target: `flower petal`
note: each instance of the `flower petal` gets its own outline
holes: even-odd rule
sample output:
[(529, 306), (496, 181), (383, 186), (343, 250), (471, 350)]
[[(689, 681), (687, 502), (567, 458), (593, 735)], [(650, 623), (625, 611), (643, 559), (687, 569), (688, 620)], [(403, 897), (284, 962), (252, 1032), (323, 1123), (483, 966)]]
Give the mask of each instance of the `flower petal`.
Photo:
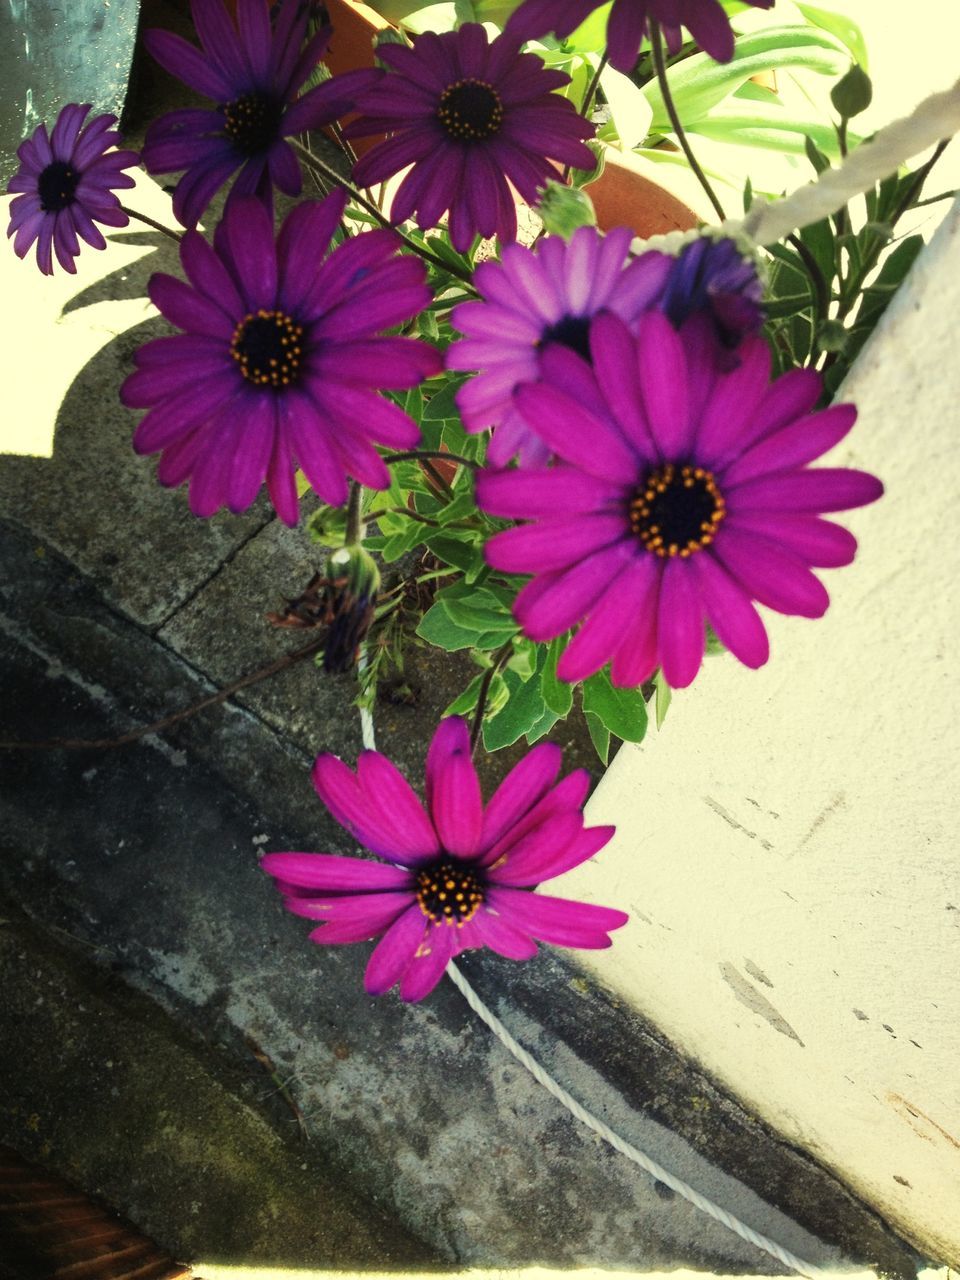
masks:
[(465, 721), (456, 715), (441, 720), (432, 740), (426, 760), (426, 784), (427, 802), (436, 832), (444, 849), (458, 857), (471, 857), (477, 852), (483, 825), (482, 800), (479, 781), (471, 758), (470, 735)]
[(555, 780), (561, 764), (562, 754), (559, 747), (552, 743), (540, 743), (525, 755), (508, 773), (497, 788), (485, 810), (480, 847), (486, 851), (508, 834), (515, 824), (541, 800)]
[(428, 928), (428, 922), (416, 902), (391, 925), (372, 953), (365, 972), (364, 981), (365, 990), (371, 995), (382, 995), (397, 983), (412, 962)]
[(413, 879), (410, 871), (402, 867), (391, 866), (358, 858), (327, 854), (296, 852), (279, 852), (265, 855), (260, 861), (261, 868), (276, 879), (288, 884), (308, 889), (347, 891), (358, 889), (367, 890), (382, 890), (408, 888), (412, 887)]
[(503, 917), (504, 922), (528, 933), (533, 937), (557, 945), (590, 949), (604, 948), (612, 945), (607, 933), (628, 923), (629, 916), (620, 910), (509, 888), (495, 888), (488, 892), (489, 907)]
[(379, 807), (388, 818), (390, 829), (402, 835), (403, 847), (426, 856), (438, 853), (440, 848), (435, 831), (420, 802), (407, 780), (390, 760), (376, 751), (366, 750), (358, 756), (357, 777), (361, 789), (370, 805)]

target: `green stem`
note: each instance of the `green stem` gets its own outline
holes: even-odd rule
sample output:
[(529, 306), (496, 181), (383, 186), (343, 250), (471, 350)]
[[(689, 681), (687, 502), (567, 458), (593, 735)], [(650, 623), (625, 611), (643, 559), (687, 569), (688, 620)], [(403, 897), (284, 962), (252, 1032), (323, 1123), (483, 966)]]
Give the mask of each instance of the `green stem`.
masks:
[(494, 657), (490, 666), (484, 674), (480, 687), (470, 735), (471, 749), (471, 755), (475, 754), (480, 738), (483, 719), (490, 687), (494, 677), (505, 663), (512, 652), (513, 642), (512, 637), (498, 651)]
[[(589, 122), (589, 114), (599, 87), (600, 79), (608, 60), (608, 52), (606, 48), (589, 83), (582, 102), (580, 113)], [(572, 166), (568, 164), (563, 170), (562, 181), (565, 185), (569, 180)]]
[(425, 247), (419, 244), (389, 220), (373, 202), (369, 200), (354, 186), (334, 169), (291, 137), (290, 143), (307, 165), (311, 167), (329, 181), (345, 190), (353, 201), (372, 217), (381, 226), (391, 230), (413, 251), (445, 272), (469, 283), (472, 279), (471, 274), (445, 261)]
[(183, 234), (174, 231), (158, 222), (152, 218), (129, 207), (121, 204), (119, 208), (131, 218), (137, 220), (158, 231), (179, 244), (183, 238)]
[(659, 24), (649, 18), (648, 23), (651, 46), (656, 73), (659, 85), (673, 130), (690, 166), (701, 185), (721, 221), (726, 219), (725, 212), (691, 148), (678, 115), (669, 86), (663, 54), (661, 35)]
[[(863, 282), (874, 268), (887, 243), (885, 239), (878, 237), (875, 246), (864, 254), (859, 271), (846, 282), (837, 318), (844, 318), (851, 310), (861, 295)], [(890, 224), (893, 229), (901, 217), (913, 206), (913, 202), (919, 194), (931, 170), (946, 148), (950, 140), (946, 139), (938, 143), (930, 159), (915, 172), (912, 182), (890, 217)]]
[(388, 464), (408, 460), (416, 460), (421, 461), (431, 459), (436, 459), (455, 462), (459, 465), (464, 465), (476, 470), (482, 465), (477, 461), (455, 453), (444, 451), (410, 450), (383, 455), (383, 460)]
[(346, 520), (345, 545), (349, 547), (358, 544), (362, 538), (363, 522), (361, 514), (362, 496), (362, 487), (358, 481), (352, 480), (350, 484)]
[(794, 247), (804, 264), (813, 284), (816, 296), (817, 312), (820, 319), (826, 319), (829, 311), (830, 296), (828, 286), (818, 263), (808, 248), (797, 234), (790, 234), (787, 238), (788, 242)]

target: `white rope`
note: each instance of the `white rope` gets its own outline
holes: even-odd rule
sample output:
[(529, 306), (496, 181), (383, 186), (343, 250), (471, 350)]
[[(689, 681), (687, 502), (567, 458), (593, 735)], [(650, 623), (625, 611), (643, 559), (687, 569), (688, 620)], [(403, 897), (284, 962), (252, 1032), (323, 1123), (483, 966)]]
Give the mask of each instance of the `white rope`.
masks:
[(838, 168), (825, 170), (817, 180), (797, 190), (784, 199), (770, 202), (755, 201), (743, 222), (724, 224), (733, 235), (740, 229), (757, 245), (768, 245), (780, 240), (796, 229), (818, 222), (843, 207), (854, 197), (872, 189), (877, 182), (896, 172), (902, 163), (940, 141), (951, 137), (960, 130), (960, 84), (959, 80), (952, 88), (930, 96), (909, 115), (886, 126), (850, 153)]
[(448, 964), (447, 973), (467, 1002), (521, 1064), (533, 1075), (536, 1080), (577, 1118), (622, 1154), (683, 1197), (707, 1215), (800, 1274), (816, 1280), (827, 1275), (825, 1271), (798, 1257), (782, 1246), (750, 1228), (732, 1214), (716, 1205), (637, 1148), (620, 1137), (578, 1103), (513, 1037), (494, 1014), (483, 1003), (452, 961)]
[[(529, 1071), (538, 1082), (579, 1120), (595, 1132), (622, 1154), (683, 1197), (703, 1212), (796, 1272), (813, 1280), (825, 1280), (827, 1273), (793, 1254), (787, 1249), (752, 1229), (730, 1213), (714, 1204), (638, 1149), (617, 1135), (596, 1117), (582, 1107), (514, 1038), (495, 1015), (482, 1001), (451, 960), (447, 967), (446, 973), (471, 1007), (519, 1062)], [(376, 747), (372, 712), (361, 706), (360, 712), (363, 746), (373, 751)], [(358, 664), (362, 671), (366, 664), (366, 648), (361, 646)]]

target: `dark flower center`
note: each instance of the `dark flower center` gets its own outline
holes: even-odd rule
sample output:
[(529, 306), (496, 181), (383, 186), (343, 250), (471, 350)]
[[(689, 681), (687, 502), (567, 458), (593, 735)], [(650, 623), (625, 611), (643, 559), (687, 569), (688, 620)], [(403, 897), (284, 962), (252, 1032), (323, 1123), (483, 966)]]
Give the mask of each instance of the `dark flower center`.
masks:
[(222, 107), (225, 119), (224, 130), (238, 152), (245, 156), (254, 156), (267, 151), (276, 139), (282, 115), (282, 105), (266, 95), (255, 93), (238, 98)]
[(417, 875), (417, 900), (423, 914), (434, 923), (438, 924), (444, 921), (459, 927), (471, 919), (484, 899), (483, 886), (475, 871), (467, 866), (446, 858), (420, 870)]
[(486, 139), (499, 132), (503, 119), (503, 107), (499, 96), (491, 83), (472, 79), (465, 79), (457, 82), (443, 91), (437, 110), (437, 117), (449, 136), (454, 140), (470, 142)]
[(687, 557), (709, 545), (713, 540), (726, 513), (726, 504), (710, 471), (691, 465), (669, 463), (650, 472), (630, 503), (629, 516), (632, 529), (648, 550), (661, 557)]
[(63, 161), (54, 161), (41, 172), (38, 181), (38, 191), (42, 209), (46, 212), (58, 212), (73, 203), (75, 191), (81, 175)]
[(250, 313), (236, 326), (231, 343), (231, 355), (238, 362), (244, 378), (259, 386), (285, 387), (298, 380), (301, 364), (303, 327), (282, 311), (260, 309), (256, 314)]
[(545, 346), (550, 342), (559, 343), (573, 351), (592, 364), (589, 342), (590, 317), (582, 316), (565, 316), (543, 332), (539, 346)]

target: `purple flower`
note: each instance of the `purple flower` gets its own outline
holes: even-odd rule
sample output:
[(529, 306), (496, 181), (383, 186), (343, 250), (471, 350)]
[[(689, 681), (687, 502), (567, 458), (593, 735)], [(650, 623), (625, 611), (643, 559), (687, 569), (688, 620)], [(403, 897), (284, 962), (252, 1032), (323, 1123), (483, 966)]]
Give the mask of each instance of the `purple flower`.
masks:
[(431, 299), (420, 260), (394, 256), (398, 238), (389, 230), (365, 231), (324, 256), (345, 206), (345, 195), (336, 192), (321, 202), (302, 202), (287, 217), (275, 243), (269, 213), (254, 196), (231, 201), (210, 246), (196, 230), (185, 233), (180, 254), (189, 284), (162, 273), (151, 277), (149, 295), (162, 314), (185, 333), (150, 341), (134, 354), (138, 370), (123, 383), (120, 397), (129, 407), (150, 408), (135, 431), (134, 446), (139, 454), (162, 452), (157, 475), (163, 485), (177, 486), (190, 476), (190, 507), (197, 516), (209, 516), (225, 504), (237, 514), (251, 505), (265, 478), (276, 512), (290, 525), (297, 523), (298, 505), (294, 473), (298, 464), (322, 500), (338, 506), (347, 500), (349, 474), (372, 488), (388, 488), (390, 474), (372, 442), (405, 449), (419, 441), (419, 429), (397, 406), (374, 393), (379, 388), (408, 388), (440, 370), (440, 357), (430, 346), (416, 339), (377, 336), (380, 331), (406, 322)]
[(267, 0), (237, 0), (236, 28), (220, 0), (191, 0), (191, 12), (204, 52), (175, 34), (161, 30), (148, 30), (143, 38), (150, 53), (166, 70), (219, 105), (214, 109), (190, 108), (171, 112), (149, 126), (142, 159), (152, 175), (185, 169), (173, 195), (174, 214), (184, 226), (194, 227), (218, 189), (239, 169), (231, 195), (256, 195), (270, 205), (273, 186), (292, 196), (301, 192), (301, 174), (297, 156), (284, 139), (329, 124), (349, 109), (356, 94), (380, 78), (373, 69), (353, 71), (319, 84), (298, 99), (296, 94), (325, 52), (331, 31), (325, 27), (304, 46), (309, 8), (298, 0), (282, 0), (275, 6), (273, 27)]
[(718, 369), (713, 335), (689, 324), (681, 338), (661, 313), (643, 316), (636, 339), (615, 315), (599, 315), (590, 326), (591, 365), (560, 347), (544, 354), (544, 382), (520, 388), (519, 410), (561, 461), (548, 469), (480, 473), (477, 482), (477, 504), (494, 516), (522, 518), (531, 522), (495, 535), (486, 545), (486, 560), (499, 571), (536, 575), (518, 594), (513, 612), (526, 634), (539, 643), (583, 622), (561, 659), (557, 673), (566, 681), (582, 680), (611, 661), (611, 680), (617, 686), (634, 688), (660, 667), (671, 687), (687, 687), (700, 669), (708, 621), (722, 643), (745, 665), (759, 668), (768, 658), (768, 638), (753, 600), (784, 614), (819, 618), (830, 599), (811, 567), (837, 567), (852, 561), (857, 544), (851, 534), (821, 515), (871, 503), (883, 493), (879, 480), (857, 469), (806, 467), (845, 437), (857, 417), (852, 404), (810, 413), (821, 391), (821, 378), (811, 370), (794, 370), (770, 384), (770, 354), (762, 337), (746, 339), (734, 370)]
[[(626, 74), (632, 72), (636, 64), (642, 39), (646, 35), (648, 17), (661, 24), (670, 52), (677, 53), (682, 43), (680, 27), (685, 26), (702, 49), (719, 62), (727, 62), (733, 57), (734, 39), (729, 20), (718, 0), (615, 0), (606, 26), (610, 65)], [(561, 40), (570, 35), (604, 0), (525, 0), (508, 21), (506, 33), (522, 41), (539, 37), (551, 31)], [(754, 7), (771, 8), (775, 0), (745, 0)]]
[(540, 379), (543, 353), (556, 345), (567, 346), (589, 361), (588, 331), (591, 318), (605, 308), (631, 325), (661, 292), (673, 260), (653, 251), (628, 264), (629, 247), (634, 232), (618, 227), (604, 237), (593, 227), (580, 227), (568, 242), (559, 237), (546, 237), (532, 250), (518, 244), (507, 245), (499, 263), (485, 262), (478, 267), (473, 280), (483, 300), (463, 304), (453, 310), (452, 322), (467, 338), (448, 348), (447, 368), (482, 370), (458, 392), (457, 401), (466, 430), (475, 433), (496, 425), (487, 459), (495, 466), (505, 466), (517, 451), (525, 465), (541, 465), (549, 459), (550, 450), (529, 427), (514, 405), (515, 388)]
[(743, 254), (731, 238), (702, 235), (683, 247), (671, 266), (659, 305), (678, 330), (691, 315), (703, 314), (710, 320), (720, 346), (728, 351), (738, 347), (742, 340), (762, 327), (765, 316), (763, 308), (763, 288), (753, 259)]
[(8, 193), (18, 193), (10, 205), (8, 236), (14, 236), (14, 252), (23, 259), (35, 240), (38, 267), (44, 274), (53, 275), (53, 252), (64, 270), (75, 274), (80, 238), (98, 250), (106, 247), (106, 240), (94, 222), (115, 227), (126, 226), (129, 221), (114, 190), (133, 187), (134, 179), (122, 171), (138, 163), (138, 154), (129, 150), (110, 150), (121, 138), (111, 127), (117, 118), (109, 114), (99, 115), (82, 127), (91, 105), (70, 104), (63, 108), (49, 137), (44, 123), (17, 149), (21, 166), (8, 185)]
[(319, 944), (367, 941), (383, 934), (367, 965), (364, 984), (369, 995), (381, 995), (399, 982), (402, 1000), (419, 1001), (435, 988), (451, 959), (464, 950), (487, 947), (513, 960), (529, 959), (537, 953), (536, 939), (566, 947), (597, 949), (611, 946), (608, 932), (628, 922), (625, 912), (529, 892), (530, 888), (586, 861), (611, 839), (613, 826), (584, 828), (581, 807), (588, 791), (589, 775), (581, 768), (554, 785), (561, 761), (559, 747), (547, 743), (536, 746), (508, 774), (484, 808), (465, 721), (453, 716), (440, 722), (425, 762), (427, 813), (403, 776), (388, 759), (373, 750), (360, 753), (356, 775), (336, 756), (320, 754), (313, 769), (314, 786), (336, 820), (383, 861), (298, 852), (267, 854), (260, 864), (275, 877), (290, 911), (322, 923), (309, 936)]
[(392, 217), (401, 222), (416, 213), (420, 228), (434, 227), (449, 209), (451, 240), (459, 251), (467, 251), (475, 235), (516, 239), (516, 213), (508, 179), (527, 203), (535, 202), (538, 187), (557, 173), (550, 160), (592, 170), (596, 159), (581, 139), (593, 136), (594, 126), (578, 115), (572, 104), (551, 91), (570, 82), (564, 73), (546, 69), (536, 55), (519, 53), (516, 42), (502, 35), (491, 42), (480, 24), (466, 23), (457, 32), (420, 34), (413, 49), (392, 43), (379, 46), (378, 55), (391, 72), (357, 102), (364, 117), (346, 127), (348, 137), (390, 133), (354, 167), (355, 181), (366, 187), (413, 165), (393, 197)]

